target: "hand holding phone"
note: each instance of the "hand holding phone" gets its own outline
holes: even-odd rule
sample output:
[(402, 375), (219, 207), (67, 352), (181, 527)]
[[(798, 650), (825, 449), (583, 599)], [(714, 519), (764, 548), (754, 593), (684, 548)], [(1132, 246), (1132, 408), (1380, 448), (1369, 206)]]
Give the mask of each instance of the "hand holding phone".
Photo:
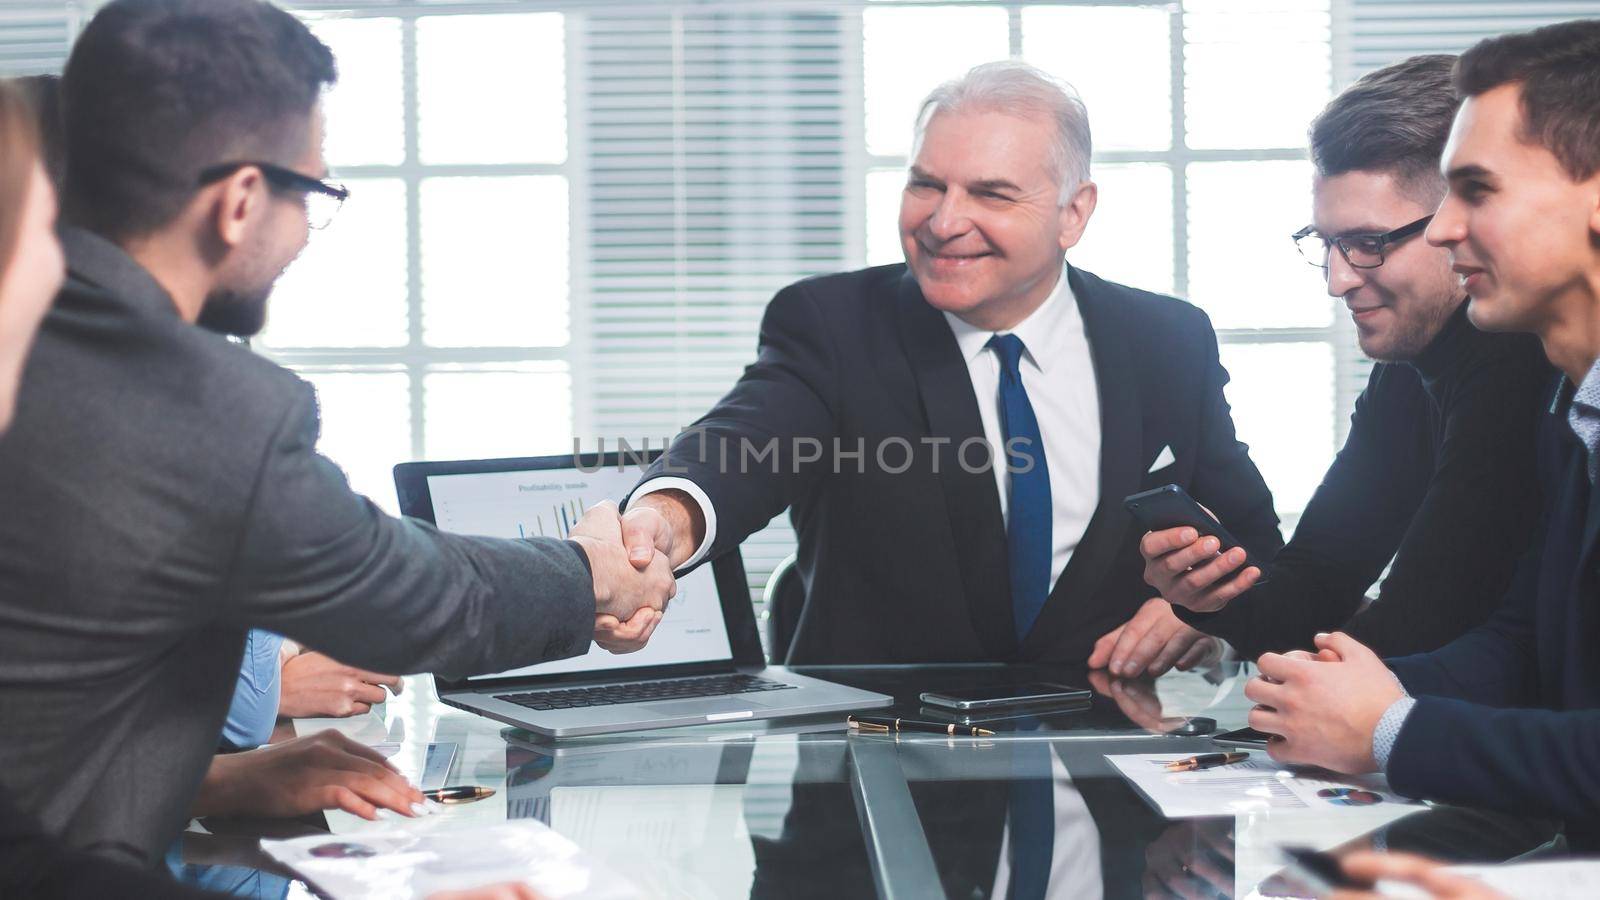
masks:
[(1266, 570), (1214, 516), (1177, 485), (1171, 484), (1124, 498), (1126, 508), (1148, 531), (1139, 544), (1145, 560), (1145, 580), (1170, 602), (1198, 612), (1214, 612), (1255, 584), (1266, 582)]

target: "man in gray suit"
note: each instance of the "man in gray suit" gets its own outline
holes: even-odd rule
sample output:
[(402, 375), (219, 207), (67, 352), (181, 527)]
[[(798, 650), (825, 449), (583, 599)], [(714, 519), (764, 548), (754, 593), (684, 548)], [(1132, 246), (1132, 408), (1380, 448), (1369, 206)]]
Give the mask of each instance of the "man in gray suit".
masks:
[[(186, 822), (217, 744), (248, 628), (265, 627), (363, 668), (395, 672), (485, 673), (580, 654), (593, 638), (615, 651), (643, 647), (675, 585), (660, 553), (629, 559), (622, 533), (660, 528), (661, 522), (601, 507), (584, 518), (570, 540), (507, 541), (445, 535), (421, 523), (390, 518), (350, 490), (340, 470), (315, 452), (318, 424), (314, 394), (302, 380), (224, 337), (258, 331), (272, 283), (306, 243), (308, 219), (343, 192), (325, 181), (318, 96), (335, 77), (332, 54), (292, 16), (257, 0), (116, 0), (95, 16), (76, 45), (63, 81), (69, 166), (63, 211), (68, 280), (42, 330), (26, 375), (14, 428), (0, 454), (0, 781), (19, 805), (73, 845), (146, 862), (158, 858)], [(216, 793), (200, 804), (237, 810)]]

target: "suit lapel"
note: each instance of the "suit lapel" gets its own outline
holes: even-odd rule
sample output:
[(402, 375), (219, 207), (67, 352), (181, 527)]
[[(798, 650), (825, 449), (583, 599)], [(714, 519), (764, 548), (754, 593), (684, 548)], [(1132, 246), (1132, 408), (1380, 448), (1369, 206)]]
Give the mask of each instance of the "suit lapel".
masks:
[(904, 349), (915, 376), (930, 436), (949, 438), (949, 443), (937, 448), (938, 476), (944, 493), (964, 594), (968, 602), (972, 625), (990, 659), (1010, 658), (1016, 650), (1009, 580), (1009, 563), (1004, 526), (993, 472), (966, 472), (957, 460), (957, 449), (965, 439), (985, 435), (966, 363), (944, 316), (927, 303), (909, 272), (901, 280), (897, 305)]
[(1022, 646), (1020, 657), (1033, 660), (1045, 652), (1083, 611), (1116, 554), (1129, 527), (1129, 516), (1122, 503), (1124, 497), (1137, 491), (1142, 477), (1142, 414), (1137, 377), (1133, 367), (1136, 358), (1133, 343), (1120, 326), (1112, 298), (1107, 297), (1100, 280), (1073, 267), (1069, 269), (1070, 283), (1080, 309), (1094, 367), (1100, 404), (1101, 435), (1099, 502), (1084, 534)]

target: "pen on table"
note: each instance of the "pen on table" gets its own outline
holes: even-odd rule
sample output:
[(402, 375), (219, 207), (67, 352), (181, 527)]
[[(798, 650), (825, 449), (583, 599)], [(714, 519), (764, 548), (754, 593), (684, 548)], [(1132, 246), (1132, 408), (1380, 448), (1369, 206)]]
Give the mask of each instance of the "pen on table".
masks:
[(454, 804), (471, 802), (489, 797), (495, 793), (494, 789), (476, 786), (454, 786), (444, 788), (425, 790), (421, 792), (426, 799), (445, 804)]
[(995, 735), (994, 731), (973, 726), (941, 723), (898, 718), (869, 716), (852, 716), (847, 717), (847, 723), (850, 728), (872, 733), (903, 732), (914, 732), (953, 735), (988, 736)]
[(1170, 762), (1165, 765), (1166, 770), (1179, 772), (1184, 771), (1200, 770), (1229, 765), (1247, 760), (1251, 755), (1247, 752), (1218, 753), (1202, 754)]

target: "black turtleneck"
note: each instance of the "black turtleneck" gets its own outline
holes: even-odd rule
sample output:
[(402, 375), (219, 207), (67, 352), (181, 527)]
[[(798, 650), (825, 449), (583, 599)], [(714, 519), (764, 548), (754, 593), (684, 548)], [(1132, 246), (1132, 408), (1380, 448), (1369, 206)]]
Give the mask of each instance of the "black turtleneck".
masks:
[[(1536, 340), (1526, 335), (1486, 334), (1467, 322), (1464, 304), (1413, 362), (1377, 364), (1355, 406), (1348, 438), (1307, 506), (1291, 539), (1270, 565), (1270, 579), (1211, 615), (1176, 610), (1191, 625), (1228, 640), (1244, 656), (1309, 647), (1316, 632), (1343, 629), (1384, 657), (1434, 650), (1484, 621), (1500, 603), (1518, 558), (1531, 543), (1539, 508), (1534, 456), (1537, 420), (1556, 378)], [(1376, 599), (1362, 609), (1366, 591), (1393, 560)]]

